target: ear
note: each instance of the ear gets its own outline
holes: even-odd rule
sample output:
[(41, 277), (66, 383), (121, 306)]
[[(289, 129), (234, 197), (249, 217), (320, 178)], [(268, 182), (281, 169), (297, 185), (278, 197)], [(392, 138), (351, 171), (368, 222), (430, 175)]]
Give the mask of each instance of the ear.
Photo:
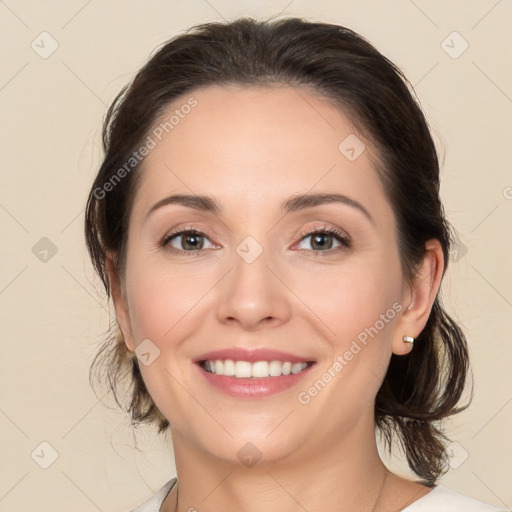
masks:
[(418, 337), (426, 324), (442, 280), (444, 265), (444, 258), (441, 244), (438, 239), (427, 240), (425, 245), (426, 253), (414, 281), (413, 285), (407, 289), (402, 298), (403, 312), (395, 324), (393, 338), (392, 352), (397, 355), (406, 355), (412, 350), (413, 345), (403, 340), (404, 336)]
[(109, 279), (111, 294), (114, 305), (117, 321), (120, 328), (129, 351), (134, 353), (135, 346), (131, 330), (128, 306), (123, 285), (117, 273), (115, 266), (115, 257), (112, 251), (107, 251), (106, 266)]

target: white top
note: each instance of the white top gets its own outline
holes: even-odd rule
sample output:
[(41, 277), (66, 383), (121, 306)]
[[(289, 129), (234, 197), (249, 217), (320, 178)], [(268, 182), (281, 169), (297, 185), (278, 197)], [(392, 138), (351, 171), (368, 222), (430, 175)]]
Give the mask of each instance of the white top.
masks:
[[(400, 512), (512, 512), (476, 500), (459, 494), (445, 487), (438, 485), (433, 490), (404, 509)], [(175, 477), (168, 482), (156, 493), (150, 498), (138, 507), (129, 512), (158, 512), (163, 502), (178, 479)]]

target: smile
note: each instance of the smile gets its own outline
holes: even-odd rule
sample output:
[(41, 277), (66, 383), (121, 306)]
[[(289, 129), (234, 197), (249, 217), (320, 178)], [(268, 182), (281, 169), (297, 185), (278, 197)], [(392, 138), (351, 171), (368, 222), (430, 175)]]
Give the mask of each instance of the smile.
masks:
[(208, 385), (228, 396), (240, 398), (251, 398), (255, 399), (268, 397), (290, 388), (294, 386), (309, 373), (316, 363), (311, 361), (295, 363), (276, 361), (259, 361), (252, 363), (246, 361), (218, 360), (212, 361), (200, 361), (196, 366)]
[(235, 361), (228, 359), (224, 360), (216, 360), (204, 361), (200, 364), (204, 370), (217, 375), (230, 376), (238, 378), (257, 378), (278, 377), (282, 375), (287, 375), (300, 373), (311, 363), (305, 362), (292, 363), (288, 361), (284, 362), (276, 360), (270, 361), (258, 361), (253, 363), (246, 361)]

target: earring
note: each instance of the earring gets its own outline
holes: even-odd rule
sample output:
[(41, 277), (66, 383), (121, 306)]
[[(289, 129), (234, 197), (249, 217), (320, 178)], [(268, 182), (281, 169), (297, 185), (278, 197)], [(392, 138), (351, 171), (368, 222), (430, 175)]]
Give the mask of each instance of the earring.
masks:
[(414, 343), (415, 338), (410, 336), (404, 336), (403, 339), (404, 342), (412, 344)]

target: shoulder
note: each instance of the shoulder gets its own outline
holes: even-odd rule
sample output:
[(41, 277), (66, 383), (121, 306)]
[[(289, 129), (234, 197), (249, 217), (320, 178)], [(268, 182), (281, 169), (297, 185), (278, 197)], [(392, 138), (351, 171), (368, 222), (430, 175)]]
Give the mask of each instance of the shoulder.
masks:
[(463, 495), (445, 487), (438, 485), (430, 492), (418, 500), (402, 510), (402, 512), (508, 512), (507, 510), (493, 506)]
[(175, 477), (169, 481), (162, 487), (151, 497), (143, 503), (136, 508), (129, 512), (158, 512), (163, 502), (170, 491), (177, 481), (177, 477)]

